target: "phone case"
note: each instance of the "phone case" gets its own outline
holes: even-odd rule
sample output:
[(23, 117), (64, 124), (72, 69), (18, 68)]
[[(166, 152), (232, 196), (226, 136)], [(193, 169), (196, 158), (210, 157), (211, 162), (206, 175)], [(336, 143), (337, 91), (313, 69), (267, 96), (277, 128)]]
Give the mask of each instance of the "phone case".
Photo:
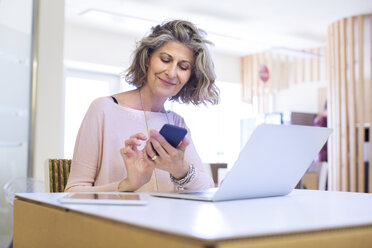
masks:
[(178, 145), (183, 139), (187, 133), (187, 130), (184, 128), (169, 124), (166, 124), (161, 128), (160, 133), (172, 146), (176, 148)]

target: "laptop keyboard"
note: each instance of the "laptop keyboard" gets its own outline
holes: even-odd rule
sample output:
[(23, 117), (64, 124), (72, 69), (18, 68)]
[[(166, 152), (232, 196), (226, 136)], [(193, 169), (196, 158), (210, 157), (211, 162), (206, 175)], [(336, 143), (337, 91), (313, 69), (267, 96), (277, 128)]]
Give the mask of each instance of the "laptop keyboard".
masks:
[(181, 194), (188, 194), (197, 196), (210, 197), (214, 195), (218, 188), (211, 188), (209, 189), (208, 189), (204, 191), (190, 191), (186, 190), (178, 192)]

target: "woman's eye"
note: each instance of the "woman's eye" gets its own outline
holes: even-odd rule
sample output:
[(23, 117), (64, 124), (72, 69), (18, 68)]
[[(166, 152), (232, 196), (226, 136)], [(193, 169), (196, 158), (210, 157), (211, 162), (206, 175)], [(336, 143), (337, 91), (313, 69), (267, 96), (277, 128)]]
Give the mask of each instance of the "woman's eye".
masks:
[(167, 63), (171, 61), (167, 58), (161, 58), (161, 61), (165, 63)]
[(189, 66), (185, 65), (180, 65), (181, 70), (184, 70), (185, 71), (189, 69)]

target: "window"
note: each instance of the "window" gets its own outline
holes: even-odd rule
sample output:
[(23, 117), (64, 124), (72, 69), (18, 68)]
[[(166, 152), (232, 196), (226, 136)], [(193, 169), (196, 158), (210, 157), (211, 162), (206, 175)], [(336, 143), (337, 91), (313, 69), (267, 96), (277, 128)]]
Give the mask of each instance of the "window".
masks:
[[(105, 96), (111, 95), (126, 89), (122, 89), (119, 76), (114, 74), (100, 73), (79, 70), (67, 69), (65, 81), (65, 101), (64, 150), (64, 158), (72, 158), (76, 137), (82, 121), (88, 108), (94, 99)], [(128, 85), (128, 89), (132, 87)]]

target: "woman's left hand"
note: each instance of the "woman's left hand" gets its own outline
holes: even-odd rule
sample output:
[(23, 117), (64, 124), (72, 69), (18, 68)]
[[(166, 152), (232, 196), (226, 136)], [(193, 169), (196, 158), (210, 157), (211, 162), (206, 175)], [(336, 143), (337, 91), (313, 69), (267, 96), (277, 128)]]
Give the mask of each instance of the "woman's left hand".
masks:
[[(186, 148), (189, 144), (189, 140), (185, 137), (177, 147), (175, 148), (167, 142), (163, 136), (156, 130), (150, 130), (150, 137), (145, 146), (144, 151), (149, 156), (144, 156), (147, 163), (153, 164), (156, 168), (167, 171), (174, 177), (179, 179), (185, 177), (189, 169), (189, 165), (184, 159), (184, 155)], [(151, 158), (156, 158), (154, 160)]]

